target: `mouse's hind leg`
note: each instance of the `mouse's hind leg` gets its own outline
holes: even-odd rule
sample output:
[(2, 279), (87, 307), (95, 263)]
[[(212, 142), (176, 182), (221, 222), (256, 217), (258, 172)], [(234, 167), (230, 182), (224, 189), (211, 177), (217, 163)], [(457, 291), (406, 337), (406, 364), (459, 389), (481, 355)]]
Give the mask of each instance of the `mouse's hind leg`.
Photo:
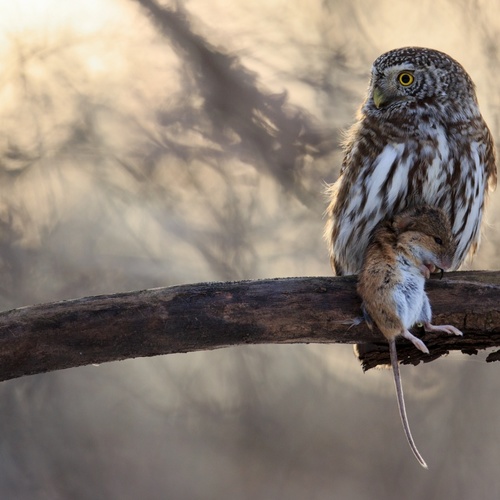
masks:
[(430, 303), (427, 295), (425, 295), (423, 304), (422, 309), (420, 315), (419, 322), (423, 324), (426, 332), (444, 332), (449, 334), (453, 334), (457, 335), (462, 336), (463, 334), (459, 329), (451, 325), (432, 325), (431, 320), (432, 316)]
[(409, 340), (414, 344), (416, 348), (425, 353), (429, 354), (429, 351), (427, 347), (424, 342), (415, 336), (409, 331), (408, 330), (404, 330), (402, 334), (403, 337)]

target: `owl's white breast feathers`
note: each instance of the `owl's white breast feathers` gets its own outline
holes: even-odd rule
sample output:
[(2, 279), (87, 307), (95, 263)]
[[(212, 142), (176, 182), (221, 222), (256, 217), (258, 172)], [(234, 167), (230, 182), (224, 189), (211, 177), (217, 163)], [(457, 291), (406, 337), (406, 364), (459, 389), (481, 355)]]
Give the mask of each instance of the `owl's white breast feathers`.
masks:
[(353, 223), (340, 225), (332, 250), (345, 273), (359, 273), (365, 250), (371, 233), (378, 222), (411, 206), (426, 204), (442, 208), (450, 215), (454, 235), (459, 237), (453, 268), (457, 268), (464, 259), (470, 248), (478, 244), (483, 205), (483, 195), (486, 183), (483, 161), (485, 144), (476, 142), (470, 142), (460, 158), (454, 158), (451, 154), (449, 138), (441, 126), (427, 128), (426, 140), (409, 138), (406, 142), (393, 142), (386, 144), (375, 159), (365, 158), (358, 176), (353, 179), (348, 200), (339, 216), (343, 220), (357, 221)]

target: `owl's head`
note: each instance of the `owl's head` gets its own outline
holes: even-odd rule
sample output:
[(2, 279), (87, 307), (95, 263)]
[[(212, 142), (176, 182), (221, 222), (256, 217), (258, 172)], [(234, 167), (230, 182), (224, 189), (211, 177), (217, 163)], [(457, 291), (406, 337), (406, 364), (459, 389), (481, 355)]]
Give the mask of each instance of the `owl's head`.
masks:
[(477, 104), (473, 82), (463, 67), (456, 61), (444, 53), (432, 49), (413, 47), (407, 47), (390, 51), (378, 57), (373, 64), (370, 84), (367, 99), (364, 106), (365, 111), (397, 112), (397, 110), (405, 110), (415, 108), (422, 104), (429, 105), (440, 103), (441, 107), (447, 103), (455, 105), (465, 102)]

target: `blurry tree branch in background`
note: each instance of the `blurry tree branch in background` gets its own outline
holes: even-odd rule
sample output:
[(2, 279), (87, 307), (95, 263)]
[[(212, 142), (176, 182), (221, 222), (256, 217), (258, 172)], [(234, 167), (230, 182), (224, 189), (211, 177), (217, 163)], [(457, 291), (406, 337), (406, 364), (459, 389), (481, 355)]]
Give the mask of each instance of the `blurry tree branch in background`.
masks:
[[(5, 380), (25, 375), (90, 364), (137, 357), (205, 350), (249, 344), (322, 343), (346, 343), (377, 342), (381, 347), (364, 366), (365, 368), (388, 362), (388, 353), (380, 333), (369, 331), (363, 323), (353, 326), (353, 320), (360, 316), (360, 302), (356, 292), (356, 278), (351, 276), (334, 278), (316, 277), (194, 284), (99, 296), (27, 307), (4, 312), (0, 316), (0, 379)], [(448, 274), (446, 280), (429, 280), (427, 289), (434, 309), (435, 324), (451, 323), (464, 331), (464, 337), (429, 334), (421, 334), (432, 353), (426, 356), (407, 342), (403, 342), (399, 349), (400, 360), (407, 363), (430, 361), (454, 349), (471, 354), (480, 349), (500, 346), (500, 272), (460, 272)], [(488, 360), (498, 360), (498, 352), (489, 355)]]
[[(224, 151), (230, 152), (245, 162), (252, 164), (259, 170), (274, 177), (286, 191), (292, 193), (305, 205), (311, 207), (323, 206), (322, 200), (317, 195), (317, 186), (312, 192), (303, 185), (301, 171), (307, 159), (322, 157), (331, 152), (338, 142), (338, 137), (331, 130), (327, 135), (319, 130), (316, 121), (305, 110), (293, 107), (288, 101), (286, 92), (279, 94), (272, 94), (259, 88), (258, 76), (243, 65), (237, 57), (217, 48), (192, 30), (188, 13), (184, 11), (180, 2), (172, 9), (159, 5), (155, 0), (136, 0), (149, 15), (161, 34), (168, 40), (183, 62), (184, 68), (184, 90), (187, 96), (193, 93), (199, 94), (204, 120), (204, 138), (222, 146)], [(160, 123), (165, 126), (171, 124), (172, 115), (170, 111), (159, 117)]]

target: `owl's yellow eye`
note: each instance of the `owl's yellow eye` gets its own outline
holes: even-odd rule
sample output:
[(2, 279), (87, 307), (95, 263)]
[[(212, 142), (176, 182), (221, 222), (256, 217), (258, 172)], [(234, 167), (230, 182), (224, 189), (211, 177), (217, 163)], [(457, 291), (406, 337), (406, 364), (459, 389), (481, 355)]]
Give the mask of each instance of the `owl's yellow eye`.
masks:
[(412, 73), (408, 72), (401, 72), (398, 76), (398, 81), (401, 85), (406, 87), (411, 85), (414, 81), (414, 77)]

